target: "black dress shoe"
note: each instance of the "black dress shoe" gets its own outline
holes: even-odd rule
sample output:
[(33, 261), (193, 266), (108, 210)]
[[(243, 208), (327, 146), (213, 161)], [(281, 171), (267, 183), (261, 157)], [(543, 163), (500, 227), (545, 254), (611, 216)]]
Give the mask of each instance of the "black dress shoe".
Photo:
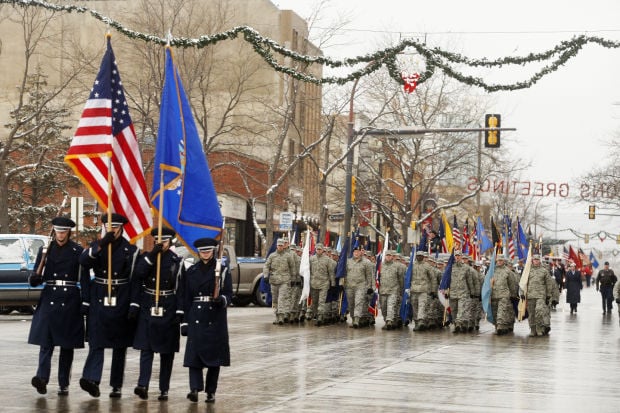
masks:
[(121, 398), (121, 388), (117, 387), (113, 387), (112, 390), (109, 395), (110, 398)]
[(58, 391), (57, 394), (57, 395), (62, 396), (68, 396), (69, 392), (68, 389), (69, 388), (65, 386), (61, 386)]
[(189, 393), (188, 393), (186, 397), (192, 402), (197, 402), (198, 400), (198, 392), (195, 390), (193, 390)]
[(80, 386), (83, 390), (87, 392), (93, 397), (98, 397), (100, 396), (100, 392), (99, 387), (97, 383), (91, 380), (88, 380), (84, 378), (81, 378), (79, 382)]
[(31, 382), (32, 386), (36, 388), (37, 392), (40, 394), (46, 394), (47, 392), (46, 386), (47, 382), (42, 378), (35, 376), (31, 379)]
[(162, 391), (160, 395), (158, 396), (158, 400), (161, 401), (168, 401), (168, 392), (166, 391)]
[(143, 400), (147, 400), (148, 398), (148, 391), (146, 387), (137, 385), (134, 389), (134, 394), (138, 396), (139, 396), (139, 398)]
[(207, 393), (207, 397), (205, 401), (207, 403), (214, 403), (215, 401), (215, 397), (214, 393)]

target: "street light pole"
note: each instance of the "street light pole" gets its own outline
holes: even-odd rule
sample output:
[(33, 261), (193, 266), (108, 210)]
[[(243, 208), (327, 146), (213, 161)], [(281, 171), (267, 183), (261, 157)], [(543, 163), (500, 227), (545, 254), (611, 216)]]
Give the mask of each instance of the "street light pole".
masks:
[[(482, 150), (482, 146), (483, 132), (479, 130), (478, 136), (478, 140), (477, 163), (477, 178), (479, 185), (481, 181), (481, 164)], [(479, 214), (481, 213), (480, 208), (480, 191), (478, 191), (476, 195), (476, 201), (477, 213)]]
[[(355, 133), (354, 130), (354, 97), (359, 78), (356, 78), (352, 86), (349, 109), (348, 133), (347, 138), (347, 153), (345, 175), (346, 173), (345, 182), (345, 199), (343, 235), (349, 238), (351, 229), (352, 207), (351, 197), (352, 193), (352, 178), (353, 160), (354, 156), (352, 147)], [(347, 257), (348, 255), (350, 251), (347, 251)]]

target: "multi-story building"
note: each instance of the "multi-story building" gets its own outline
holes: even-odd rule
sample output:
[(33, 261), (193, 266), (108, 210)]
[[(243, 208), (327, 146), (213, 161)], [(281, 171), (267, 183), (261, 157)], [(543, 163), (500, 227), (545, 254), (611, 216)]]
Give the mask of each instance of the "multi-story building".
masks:
[[(279, 212), (296, 208), (299, 218), (317, 219), (320, 209), (317, 193), (318, 169), (307, 159), (298, 162), (298, 154), (320, 136), (322, 89), (320, 85), (297, 80), (274, 70), (252, 49), (262, 45), (246, 42), (241, 33), (238, 38), (224, 40), (201, 49), (173, 48), (187, 94), (192, 102), (200, 137), (207, 154), (215, 185), (226, 220), (228, 242), (234, 245), (239, 256), (265, 252), (257, 233), (269, 227), (278, 230)], [(137, 32), (159, 34), (170, 26), (174, 37), (195, 38), (220, 32), (244, 25), (252, 27), (263, 36), (300, 54), (318, 55), (322, 52), (308, 40), (307, 22), (290, 10), (280, 10), (269, 0), (227, 0), (204, 2), (190, 0), (173, 15), (162, 0), (99, 0), (79, 4), (111, 18)], [(29, 8), (27, 12), (45, 25), (46, 39), (29, 63), (32, 68), (38, 64), (47, 75), (50, 88), (61, 84), (78, 63), (87, 63), (63, 95), (73, 97), (72, 118), (76, 125), (104, 48), (103, 36), (108, 28), (88, 14), (54, 14), (43, 9)], [(143, 156), (147, 177), (152, 169), (151, 160), (157, 125), (163, 66), (163, 48), (128, 35), (117, 34), (112, 30), (113, 44)], [(23, 38), (14, 34), (23, 32), (17, 15), (27, 9), (2, 10), (10, 16), (0, 27), (3, 48), (0, 55), (0, 93), (0, 120), (5, 124), (19, 97), (15, 87), (25, 66)], [(278, 63), (322, 77), (322, 66), (302, 65), (268, 50)], [(83, 187), (69, 190), (70, 194), (89, 197)], [(312, 155), (318, 160), (321, 154), (316, 150)], [(270, 202), (267, 194), (271, 190), (274, 194)]]

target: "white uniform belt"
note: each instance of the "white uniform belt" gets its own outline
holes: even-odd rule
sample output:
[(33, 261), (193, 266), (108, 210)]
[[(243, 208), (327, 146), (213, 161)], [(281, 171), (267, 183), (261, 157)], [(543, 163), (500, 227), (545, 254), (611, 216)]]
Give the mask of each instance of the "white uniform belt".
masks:
[[(121, 279), (112, 279), (110, 280), (112, 285), (116, 285), (125, 284), (129, 282), (129, 278), (125, 278)], [(107, 285), (109, 280), (106, 278), (95, 277), (94, 280), (96, 283), (101, 284)]]

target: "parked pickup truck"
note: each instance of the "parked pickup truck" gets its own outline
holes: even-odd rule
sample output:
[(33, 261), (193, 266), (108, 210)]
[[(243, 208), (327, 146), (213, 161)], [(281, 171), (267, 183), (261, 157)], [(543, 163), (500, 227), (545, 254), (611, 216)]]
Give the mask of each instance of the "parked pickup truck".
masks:
[(34, 269), (34, 264), (39, 248), (48, 243), (48, 237), (41, 235), (19, 234), (0, 234), (0, 314), (7, 314), (15, 310), (31, 313), (38, 302), (43, 286), (31, 287), (28, 282), (28, 278)]
[[(233, 286), (233, 304), (237, 306), (245, 306), (251, 303), (261, 306), (267, 306), (265, 294), (260, 292), (259, 286), (262, 275), (263, 267), (266, 259), (259, 257), (237, 257), (232, 246), (224, 245), (224, 257), (228, 260)], [(185, 247), (176, 247), (176, 253), (184, 257), (187, 266), (193, 264), (196, 259)]]

